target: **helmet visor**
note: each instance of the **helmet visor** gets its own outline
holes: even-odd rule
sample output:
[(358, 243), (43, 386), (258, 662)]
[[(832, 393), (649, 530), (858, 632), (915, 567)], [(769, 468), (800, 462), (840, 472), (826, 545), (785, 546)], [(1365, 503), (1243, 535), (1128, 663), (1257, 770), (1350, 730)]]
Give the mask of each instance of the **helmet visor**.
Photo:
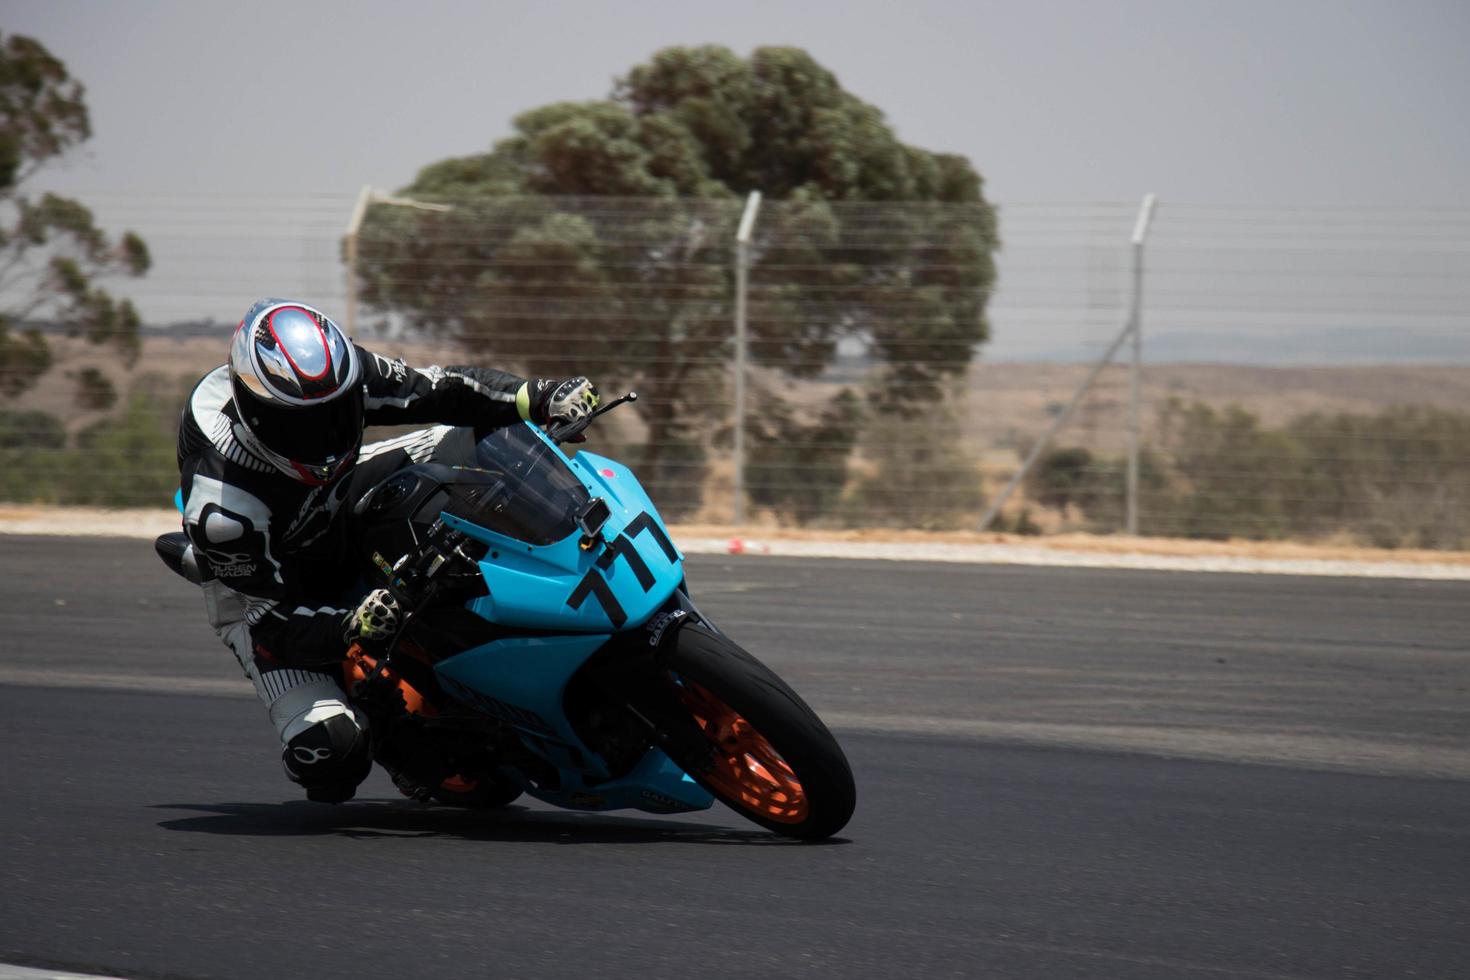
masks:
[(330, 400), (303, 406), (279, 406), (267, 404), (237, 384), (235, 390), (238, 406), (249, 429), (267, 448), (293, 462), (308, 466), (319, 467), (339, 461), (359, 446), (363, 435), (364, 407), (361, 387), (355, 387)]

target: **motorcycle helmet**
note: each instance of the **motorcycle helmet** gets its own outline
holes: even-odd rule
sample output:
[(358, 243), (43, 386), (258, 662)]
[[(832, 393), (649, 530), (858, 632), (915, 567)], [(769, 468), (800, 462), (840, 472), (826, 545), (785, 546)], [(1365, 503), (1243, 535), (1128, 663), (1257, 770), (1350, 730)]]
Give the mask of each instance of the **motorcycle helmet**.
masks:
[(234, 402), (241, 421), (235, 431), (246, 447), (295, 479), (314, 486), (329, 483), (347, 471), (356, 458), (363, 434), (364, 397), (361, 367), (356, 349), (336, 324), (315, 308), (289, 300), (267, 299), (256, 303), (237, 327), (231, 346), (228, 367)]

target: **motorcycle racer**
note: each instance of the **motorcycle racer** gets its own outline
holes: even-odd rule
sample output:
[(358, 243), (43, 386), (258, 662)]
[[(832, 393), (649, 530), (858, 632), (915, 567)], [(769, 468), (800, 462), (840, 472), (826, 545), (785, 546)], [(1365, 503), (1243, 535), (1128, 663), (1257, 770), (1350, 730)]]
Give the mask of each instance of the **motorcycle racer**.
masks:
[[(265, 298), (251, 308), (234, 332), (227, 363), (210, 372), (193, 389), (182, 414), (178, 446), (184, 529), (200, 562), (208, 619), (252, 682), (283, 744), (285, 773), (314, 800), (337, 803), (351, 798), (372, 767), (365, 719), (348, 704), (336, 677), (348, 645), (392, 633), (399, 615), (394, 599), (384, 589), (356, 598), (345, 517), (358, 495), (398, 468), (420, 462), (467, 463), (480, 435), (523, 420), (541, 424), (581, 420), (598, 405), (597, 388), (587, 379), (525, 379), (503, 371), (459, 366), (416, 369), (358, 347), (327, 316), (305, 303)], [(439, 424), (384, 441), (362, 446), (364, 425)]]

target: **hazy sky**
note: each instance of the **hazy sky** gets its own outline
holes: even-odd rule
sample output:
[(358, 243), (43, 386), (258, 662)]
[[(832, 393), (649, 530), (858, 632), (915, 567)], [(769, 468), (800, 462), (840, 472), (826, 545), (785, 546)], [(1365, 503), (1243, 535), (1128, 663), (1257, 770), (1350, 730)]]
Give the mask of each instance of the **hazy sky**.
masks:
[(663, 45), (718, 42), (744, 53), (762, 43), (806, 47), (852, 91), (883, 109), (906, 142), (969, 155), (998, 201), (1131, 200), (1152, 189), (1166, 201), (1345, 204), (1470, 204), (1470, 4), (1466, 0), (1373, 2), (1298, 0), (978, 2), (587, 2), (353, 2), (165, 0), (0, 0), (0, 30), (34, 34), (86, 83), (96, 132), (84, 155), (48, 181), (67, 190), (275, 193), (354, 192), (362, 183), (398, 187), (426, 162), (485, 149), (521, 110), (551, 101), (602, 97), (616, 77)]
[(230, 323), (257, 295), (304, 295), (335, 311), (346, 304), (338, 242), (359, 187), (401, 188), (427, 162), (488, 149), (521, 111), (553, 101), (604, 98), (618, 76), (664, 45), (722, 43), (743, 54), (764, 43), (804, 46), (849, 89), (882, 109), (906, 142), (969, 156), (1001, 208), (1000, 290), (990, 305), (993, 357), (1095, 357), (1117, 331), (1126, 301), (1127, 237), (1140, 195), (1155, 190), (1163, 203), (1150, 243), (1149, 351), (1165, 357), (1330, 360), (1359, 357), (1470, 360), (1470, 0), (1160, 0), (817, 2), (433, 2), (266, 0), (0, 0), (0, 30), (36, 35), (86, 84), (96, 137), (37, 184), (82, 196), (109, 229), (134, 228), (148, 240), (156, 261), (147, 279), (126, 286), (150, 323), (207, 317)]

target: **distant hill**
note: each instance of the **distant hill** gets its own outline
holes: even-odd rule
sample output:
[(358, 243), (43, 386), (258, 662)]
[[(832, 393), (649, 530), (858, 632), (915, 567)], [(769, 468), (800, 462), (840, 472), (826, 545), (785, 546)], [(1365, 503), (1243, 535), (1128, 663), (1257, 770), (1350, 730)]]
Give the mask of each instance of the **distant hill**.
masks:
[[(165, 324), (144, 324), (140, 331), (143, 338), (186, 338), (228, 336), (236, 324), (205, 319), (173, 322)], [(20, 325), (22, 330), (35, 330), (48, 337), (68, 337), (75, 331), (71, 328), (50, 321), (27, 321)]]
[[(1221, 405), (1239, 404), (1273, 426), (1310, 412), (1369, 414), (1397, 404), (1429, 405), (1462, 411), (1470, 408), (1470, 364), (1388, 364), (1268, 366), (1212, 363), (1144, 363), (1141, 380), (1141, 421), (1146, 438), (1157, 422), (1158, 410), (1170, 398)], [(980, 363), (970, 371), (971, 438), (977, 446), (1025, 449), (1070, 399), (1091, 368), (1082, 363)], [(1103, 451), (1121, 451), (1126, 443), (1126, 421), (1130, 393), (1128, 371), (1122, 364), (1106, 368), (1073, 417), (1056, 438), (1059, 444), (1080, 445)]]
[[(1264, 366), (1315, 366), (1402, 364), (1470, 364), (1470, 322), (1448, 329), (1441, 327), (1294, 327), (1287, 329), (1252, 328), (1172, 331), (1165, 322), (1144, 321), (1144, 357), (1150, 363), (1213, 363)], [(1058, 333), (1062, 330), (1007, 330), (1003, 322), (997, 324), (993, 339), (979, 349), (979, 360), (996, 363), (1092, 363), (1116, 334), (1116, 329), (1069, 331), (1073, 335), (1052, 343), (1037, 334)], [(237, 324), (207, 319), (143, 325), (143, 337), (182, 339), (228, 336)], [(873, 363), (860, 343), (850, 339), (842, 342), (826, 376), (831, 380), (849, 380), (863, 375)], [(21, 325), (49, 336), (66, 336), (68, 329), (42, 320)], [(382, 343), (366, 328), (359, 331), (363, 343)]]
[[(1165, 324), (1151, 328), (1146, 321), (1144, 331), (1144, 357), (1151, 362), (1201, 362), (1269, 366), (1303, 366), (1429, 363), (1470, 365), (1470, 322), (1453, 331), (1437, 328), (1298, 328), (1270, 331), (1258, 330), (1170, 331)], [(1101, 355), (1103, 341), (1057, 345), (1007, 343), (1007, 338), (998, 331), (996, 339), (982, 349), (981, 356), (988, 361), (1025, 362), (1089, 362)]]
[(153, 337), (182, 339), (186, 338), (229, 337), (237, 324), (210, 320), (197, 321), (183, 321), (161, 325), (145, 325), (142, 332), (145, 338)]

